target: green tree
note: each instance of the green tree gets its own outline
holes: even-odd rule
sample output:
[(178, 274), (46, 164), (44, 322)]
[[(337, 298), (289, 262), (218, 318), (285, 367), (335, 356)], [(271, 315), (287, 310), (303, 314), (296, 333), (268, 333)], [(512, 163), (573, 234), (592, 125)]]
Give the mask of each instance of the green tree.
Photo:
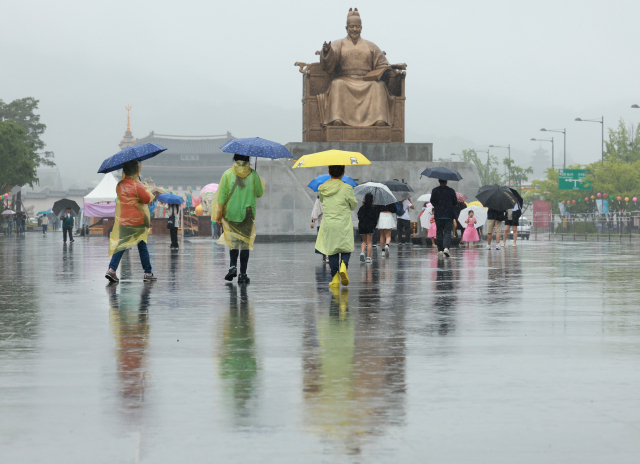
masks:
[(521, 187), (523, 182), (528, 181), (528, 176), (534, 172), (532, 167), (525, 168), (515, 165), (514, 159), (508, 158), (504, 158), (503, 163), (507, 170), (509, 171), (510, 175), (508, 175), (513, 182), (513, 186)]
[(474, 149), (466, 149), (462, 151), (462, 161), (474, 164), (479, 174), (482, 185), (495, 184), (501, 184), (503, 180), (503, 176), (498, 172), (498, 158), (491, 156), (489, 156), (486, 163), (483, 163)]
[(628, 130), (623, 119), (620, 119), (616, 129), (608, 128), (609, 140), (605, 142), (605, 148), (604, 159), (607, 161), (619, 161), (627, 163), (632, 163), (640, 161), (640, 125), (634, 129)]
[(50, 151), (43, 151), (46, 145), (39, 137), (46, 131), (46, 125), (40, 122), (40, 116), (34, 112), (38, 109), (39, 100), (30, 97), (15, 100), (9, 103), (5, 103), (0, 98), (0, 122), (5, 121), (12, 121), (24, 129), (27, 136), (32, 143), (37, 155), (37, 165), (56, 166), (53, 161), (54, 153)]
[(39, 156), (32, 140), (27, 134), (25, 130), (17, 124), (11, 121), (0, 121), (0, 192), (4, 193), (16, 185), (23, 185), (28, 184), (31, 186), (38, 181), (36, 170), (39, 163)]

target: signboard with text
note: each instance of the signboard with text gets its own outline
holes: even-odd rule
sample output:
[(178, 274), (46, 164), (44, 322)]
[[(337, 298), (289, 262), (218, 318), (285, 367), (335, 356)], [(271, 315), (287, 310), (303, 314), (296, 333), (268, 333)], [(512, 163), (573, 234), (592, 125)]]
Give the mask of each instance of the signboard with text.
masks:
[(586, 179), (587, 173), (585, 169), (559, 169), (559, 179), (558, 186), (559, 190), (591, 190), (591, 182)]

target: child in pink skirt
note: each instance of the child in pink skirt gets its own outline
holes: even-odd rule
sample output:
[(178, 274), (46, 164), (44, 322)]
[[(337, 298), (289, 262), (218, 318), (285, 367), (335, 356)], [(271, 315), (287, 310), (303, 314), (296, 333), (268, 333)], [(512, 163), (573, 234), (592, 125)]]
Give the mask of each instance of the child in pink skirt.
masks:
[(430, 222), (430, 226), (428, 232), (427, 238), (431, 238), (433, 248), (434, 247), (436, 246), (435, 241), (437, 230), (436, 232), (436, 227), (435, 220), (434, 216), (431, 216), (429, 220)]
[(477, 221), (474, 216), (474, 211), (469, 209), (468, 217), (465, 221), (466, 227), (461, 240), (463, 242), (467, 242), (469, 249), (471, 246), (472, 242), (479, 241), (479, 236), (477, 231), (475, 225)]

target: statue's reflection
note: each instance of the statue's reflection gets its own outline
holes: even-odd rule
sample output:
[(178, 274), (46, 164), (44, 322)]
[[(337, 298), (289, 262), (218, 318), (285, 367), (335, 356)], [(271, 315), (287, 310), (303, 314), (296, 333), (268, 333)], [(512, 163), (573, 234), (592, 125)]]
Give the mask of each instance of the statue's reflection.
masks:
[[(396, 332), (396, 328), (403, 325), (404, 318), (393, 311), (380, 311), (379, 305), (371, 305), (371, 300), (361, 293), (354, 301), (355, 314), (350, 305), (349, 289), (332, 289), (328, 311), (326, 306), (318, 308), (309, 305), (305, 310), (305, 328), (303, 338), (303, 392), (306, 409), (305, 423), (311, 433), (330, 438), (340, 438), (341, 452), (348, 454), (359, 454), (368, 437), (382, 432), (385, 425), (395, 425), (403, 421), (404, 371), (404, 335)], [(362, 288), (358, 291), (367, 293), (371, 290)]]
[(142, 408), (144, 404), (144, 396), (148, 374), (148, 369), (146, 363), (147, 348), (149, 337), (149, 304), (152, 285), (144, 285), (137, 300), (137, 293), (133, 288), (126, 286), (121, 286), (121, 294), (117, 293), (118, 286), (112, 284), (107, 286), (110, 308), (109, 312), (112, 331), (116, 342), (116, 358), (119, 383), (118, 388), (121, 399), (121, 407), (124, 414), (135, 420), (140, 419)]
[(234, 285), (228, 285), (230, 296), (229, 311), (224, 321), (221, 325), (222, 332), (218, 337), (218, 347), (219, 374), (225, 387), (226, 394), (231, 397), (236, 417), (248, 417), (255, 409), (255, 404), (252, 404), (256, 398), (259, 365), (257, 356), (253, 309), (250, 305), (246, 286), (240, 286), (240, 297), (238, 297), (238, 287)]

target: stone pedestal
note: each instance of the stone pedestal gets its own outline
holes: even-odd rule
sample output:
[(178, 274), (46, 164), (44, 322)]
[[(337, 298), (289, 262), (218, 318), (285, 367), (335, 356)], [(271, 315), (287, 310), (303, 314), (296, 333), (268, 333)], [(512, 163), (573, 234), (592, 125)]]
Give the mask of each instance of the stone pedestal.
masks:
[[(285, 145), (296, 159), (307, 154), (333, 149), (363, 153), (373, 164), (365, 166), (346, 166), (346, 173), (359, 183), (397, 179), (408, 183), (416, 191), (414, 199), (425, 193), (429, 193), (437, 184), (437, 180), (420, 177), (420, 173), (426, 168), (434, 166), (444, 166), (457, 171), (464, 177), (462, 181), (449, 183), (455, 190), (464, 193), (472, 201), (481, 183), (475, 166), (471, 163), (457, 162), (432, 162), (432, 143), (389, 143), (343, 142), (339, 143), (321, 142), (295, 142)], [(310, 181), (321, 174), (327, 173), (326, 167), (292, 169), (294, 162), (290, 160), (267, 160), (259, 159), (258, 164), (258, 172), (265, 182), (265, 194), (258, 202), (258, 207), (256, 224), (257, 241), (307, 241), (315, 240), (316, 230), (310, 228), (310, 217), (317, 194), (307, 187)], [(416, 222), (422, 205), (414, 201), (416, 209), (410, 211), (411, 220)], [(353, 212), (354, 226), (357, 226), (357, 210)]]

